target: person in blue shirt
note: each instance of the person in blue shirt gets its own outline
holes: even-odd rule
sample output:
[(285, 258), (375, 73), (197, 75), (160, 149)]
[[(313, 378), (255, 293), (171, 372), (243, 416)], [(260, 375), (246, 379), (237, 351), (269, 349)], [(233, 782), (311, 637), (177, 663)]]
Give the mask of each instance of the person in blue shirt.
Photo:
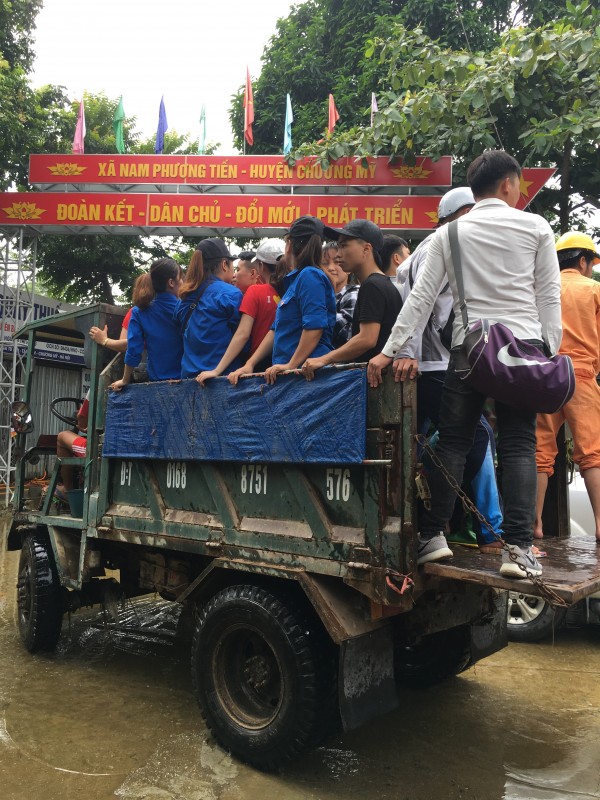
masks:
[(332, 338), (336, 317), (336, 302), (331, 282), (328, 277), (320, 268), (324, 230), (322, 221), (309, 215), (298, 218), (292, 225), (286, 237), (286, 250), (283, 258), (293, 267), (283, 281), (285, 291), (279, 304), (273, 326), (260, 345), (244, 366), (229, 375), (230, 382), (235, 385), (241, 375), (254, 372), (256, 365), (272, 353), (272, 365), (264, 372), (267, 383), (274, 383), (279, 372), (300, 368), (307, 358), (324, 355), (333, 349)]
[(183, 351), (181, 332), (174, 316), (179, 305), (178, 293), (181, 283), (181, 269), (178, 263), (170, 258), (162, 258), (152, 263), (149, 275), (150, 280), (137, 281), (134, 296), (134, 305), (128, 327), (124, 373), (123, 378), (114, 382), (110, 388), (117, 391), (130, 383), (135, 369), (140, 363), (144, 347), (147, 351), (147, 368), (150, 381), (166, 380), (179, 378)]
[[(214, 238), (201, 240), (192, 258), (180, 291), (181, 303), (177, 311), (177, 316), (183, 335), (183, 357), (181, 365), (181, 378), (194, 378), (202, 372), (215, 369), (221, 360), (240, 322), (239, 307), (243, 296), (241, 291), (232, 285), (234, 273), (233, 258), (222, 239)], [(240, 364), (237, 360), (230, 365), (235, 368)]]

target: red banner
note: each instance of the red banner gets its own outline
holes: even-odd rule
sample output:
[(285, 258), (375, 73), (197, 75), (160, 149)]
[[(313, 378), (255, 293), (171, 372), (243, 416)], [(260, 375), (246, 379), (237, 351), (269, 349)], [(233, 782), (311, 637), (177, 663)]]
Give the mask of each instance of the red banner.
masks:
[(414, 166), (405, 165), (401, 159), (391, 164), (388, 157), (369, 158), (363, 165), (362, 160), (348, 157), (338, 160), (325, 169), (315, 159), (304, 159), (291, 168), (282, 156), (259, 156), (147, 155), (30, 155), (29, 181), (34, 185), (65, 184), (107, 184), (113, 186), (139, 184), (167, 185), (298, 186), (441, 186), (450, 186), (452, 178), (452, 159), (446, 155), (435, 162), (428, 158), (418, 158)]
[(0, 193), (0, 225), (130, 227), (151, 229), (184, 228), (287, 229), (297, 217), (308, 214), (319, 217), (327, 225), (342, 226), (355, 217), (369, 219), (384, 229), (431, 229), (436, 221), (439, 196), (378, 196), (286, 195), (282, 196), (262, 195), (146, 194), (78, 193), (39, 193)]

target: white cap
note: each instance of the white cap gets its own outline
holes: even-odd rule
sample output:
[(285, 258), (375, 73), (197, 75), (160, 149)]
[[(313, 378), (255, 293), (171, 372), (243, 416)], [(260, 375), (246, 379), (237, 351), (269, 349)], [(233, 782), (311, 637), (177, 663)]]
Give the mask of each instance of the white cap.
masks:
[(281, 239), (267, 239), (257, 247), (255, 258), (252, 263), (256, 261), (261, 261), (268, 264), (275, 265), (283, 255), (285, 251), (285, 242)]
[(462, 208), (466, 206), (470, 206), (475, 205), (475, 200), (472, 192), (469, 187), (458, 187), (450, 190), (443, 196), (439, 204), (438, 211), (438, 222), (454, 214)]

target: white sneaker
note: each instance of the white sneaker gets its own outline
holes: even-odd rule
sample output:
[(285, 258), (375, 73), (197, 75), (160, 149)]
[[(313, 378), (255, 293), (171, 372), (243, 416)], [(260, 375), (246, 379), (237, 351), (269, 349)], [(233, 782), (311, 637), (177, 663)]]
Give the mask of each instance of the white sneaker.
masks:
[[(508, 550), (502, 550), (502, 563), (499, 571), (501, 576), (516, 578), (524, 578), (532, 576), (540, 576), (542, 573), (542, 568), (534, 555), (531, 547), (525, 548), (521, 548), (515, 545), (507, 545)], [(508, 551), (513, 555), (512, 559)]]
[(453, 553), (449, 548), (445, 536), (441, 533), (429, 539), (423, 539), (419, 533), (417, 539), (417, 545), (418, 553), (417, 564), (423, 564), (449, 557), (452, 557)]

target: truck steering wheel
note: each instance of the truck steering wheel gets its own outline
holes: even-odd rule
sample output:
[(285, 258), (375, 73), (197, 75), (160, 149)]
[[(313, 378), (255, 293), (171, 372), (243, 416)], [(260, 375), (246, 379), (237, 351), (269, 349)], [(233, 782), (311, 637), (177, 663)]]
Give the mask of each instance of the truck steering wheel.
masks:
[[(64, 397), (60, 397), (51, 401), (50, 405), (50, 409), (53, 415), (63, 422), (72, 427), (77, 428), (77, 414), (84, 401), (80, 398)], [(56, 406), (66, 402), (74, 403), (76, 407), (76, 413), (72, 416), (68, 416), (57, 410)]]

